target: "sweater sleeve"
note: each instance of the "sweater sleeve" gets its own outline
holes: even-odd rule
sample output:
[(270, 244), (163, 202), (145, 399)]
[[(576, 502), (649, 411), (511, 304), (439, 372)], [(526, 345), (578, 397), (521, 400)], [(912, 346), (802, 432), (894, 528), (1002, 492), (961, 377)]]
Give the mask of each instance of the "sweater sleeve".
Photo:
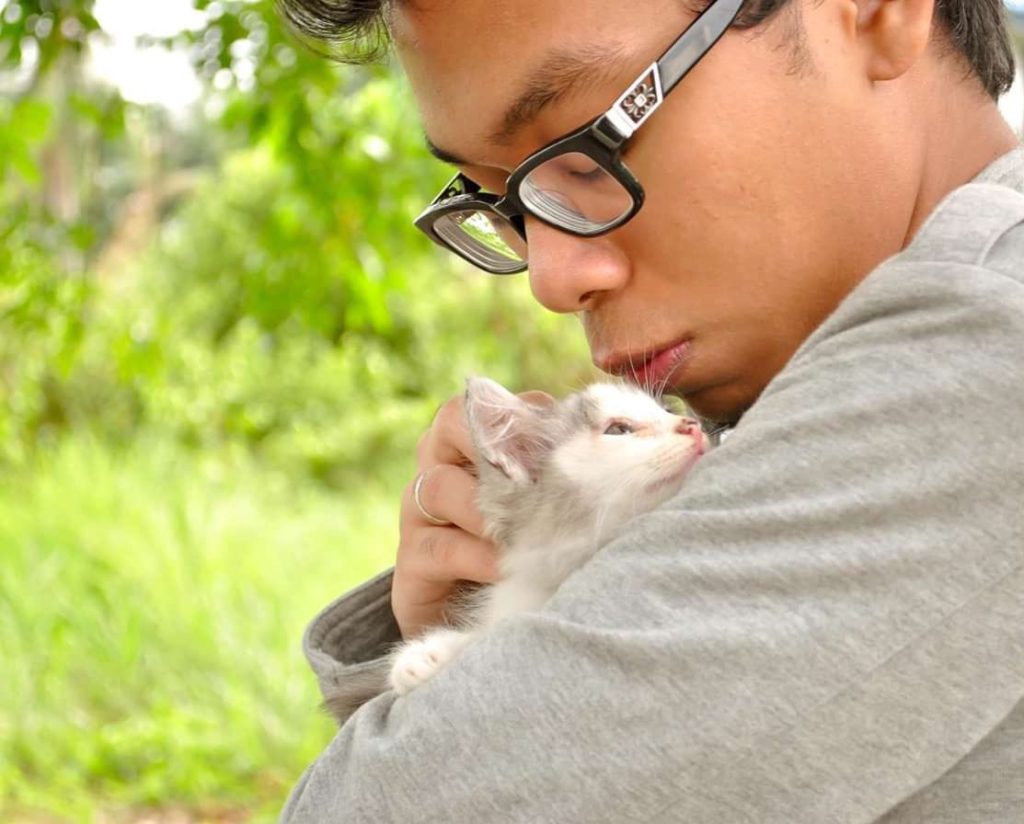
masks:
[(303, 638), (303, 650), (317, 678), (320, 689), (325, 698), (340, 684), (347, 679), (357, 677), (366, 668), (385, 655), (394, 643), (401, 641), (401, 634), (390, 605), (391, 586), (393, 569), (389, 569), (342, 596), (321, 611), (308, 627)]
[(438, 676), (403, 699), (385, 693), (356, 712), (303, 777), (283, 815), (286, 822), (629, 822), (687, 821), (691, 824), (866, 824), (877, 820), (948, 771), (992, 731), (1024, 697), (1024, 385), (1024, 287), (1013, 277), (978, 264), (897, 260), (875, 271), (800, 349), (724, 444), (704, 459), (675, 500), (640, 519), (567, 581), (544, 610), (510, 619), (469, 648)]

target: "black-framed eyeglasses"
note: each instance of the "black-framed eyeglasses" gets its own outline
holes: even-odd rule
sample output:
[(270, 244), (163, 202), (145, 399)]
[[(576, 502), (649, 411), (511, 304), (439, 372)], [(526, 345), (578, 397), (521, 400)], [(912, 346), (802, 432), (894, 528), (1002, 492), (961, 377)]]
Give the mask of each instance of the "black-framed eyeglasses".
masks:
[(513, 274), (527, 269), (527, 246), (524, 217), (527, 213), (555, 228), (580, 237), (596, 237), (622, 226), (637, 214), (644, 202), (644, 189), (619, 157), (626, 143), (661, 105), (665, 98), (721, 38), (737, 16), (745, 0), (712, 0), (711, 4), (696, 18), (670, 47), (622, 94), (610, 109), (582, 127), (558, 139), (528, 157), (508, 177), (504, 197), (481, 191), (480, 187), (460, 172), (414, 223), (435, 242), (491, 274)]

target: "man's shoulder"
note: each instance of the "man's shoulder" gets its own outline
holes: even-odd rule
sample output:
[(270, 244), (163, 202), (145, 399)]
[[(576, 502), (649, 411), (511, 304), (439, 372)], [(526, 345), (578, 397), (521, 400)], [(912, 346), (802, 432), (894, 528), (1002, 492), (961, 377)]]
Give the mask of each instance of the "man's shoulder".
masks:
[(1019, 353), (1024, 345), (1024, 194), (1011, 187), (983, 181), (960, 187), (940, 204), (909, 247), (874, 270), (803, 344), (775, 384), (792, 380), (801, 367), (813, 367), (806, 374), (822, 374), (834, 382), (839, 366), (850, 381), (874, 387), (872, 396), (905, 389), (908, 382), (927, 384), (934, 395), (942, 385), (955, 385), (968, 394), (979, 397), (989, 391), (982, 386), (994, 376), (1004, 382), (1019, 370)]
[(887, 330), (894, 339), (920, 334), (921, 328), (942, 326), (943, 337), (968, 335), (978, 324), (996, 327), (1004, 334), (1024, 335), (1024, 192), (1002, 183), (979, 180), (957, 188), (937, 207), (906, 250), (884, 262), (862, 282), (809, 342), (844, 328), (863, 325), (866, 321), (887, 318), (888, 324), (870, 324), (873, 330)]
[[(996, 272), (1018, 283), (1024, 283), (1024, 221), (1018, 221), (992, 238), (986, 249), (979, 265), (986, 269)], [(1015, 193), (1020, 198), (1024, 201), (1024, 194)]]
[(1017, 282), (1024, 280), (1024, 160), (1024, 146), (1019, 145), (991, 163), (969, 183), (954, 190), (940, 203), (909, 247), (891, 262), (897, 265), (919, 263), (963, 266), (992, 271)]
[(1024, 193), (1010, 186), (982, 180), (970, 183), (955, 190), (936, 209), (908, 248), (889, 262), (890, 266), (925, 265), (943, 265), (956, 269), (967, 267), (993, 270), (1019, 282), (1024, 281)]

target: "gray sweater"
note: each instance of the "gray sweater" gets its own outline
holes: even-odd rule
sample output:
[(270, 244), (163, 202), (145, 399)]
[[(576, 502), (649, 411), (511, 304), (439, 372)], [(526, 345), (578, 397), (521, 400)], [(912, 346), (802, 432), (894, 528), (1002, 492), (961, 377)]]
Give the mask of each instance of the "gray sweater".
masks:
[[(675, 500), (644, 516), (567, 581), (544, 610), (507, 621), (426, 685), (402, 699), (385, 693), (355, 714), (301, 779), (282, 816), (285, 822), (530, 822), (741, 824), (1022, 824), (1024, 810), (1024, 150), (1017, 149), (946, 199), (907, 249), (872, 272), (801, 347), (722, 446), (704, 459)], [(344, 679), (397, 639), (386, 574), (335, 602), (314, 621), (305, 637), (306, 652), (323, 687)]]

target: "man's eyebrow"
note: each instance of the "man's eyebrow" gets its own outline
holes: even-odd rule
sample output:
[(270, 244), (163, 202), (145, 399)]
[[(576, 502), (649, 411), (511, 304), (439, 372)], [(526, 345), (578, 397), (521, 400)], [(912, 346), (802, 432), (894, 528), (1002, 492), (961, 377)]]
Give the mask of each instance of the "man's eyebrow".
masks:
[(621, 58), (624, 50), (620, 44), (610, 43), (599, 46), (593, 45), (573, 51), (561, 50), (551, 52), (529, 76), (520, 94), (506, 110), (500, 127), (489, 135), (490, 142), (500, 145), (508, 144), (519, 130), (533, 122), (545, 108), (565, 98), (571, 94), (612, 79), (619, 74)]
[[(551, 52), (528, 77), (520, 93), (506, 110), (499, 127), (488, 136), (488, 141), (496, 145), (507, 145), (517, 132), (535, 120), (545, 108), (567, 97), (571, 94), (612, 79), (620, 74), (621, 62), (624, 50), (620, 44), (613, 43), (582, 48), (574, 51), (560, 50)], [(435, 144), (428, 136), (425, 140), (428, 151), (437, 159), (453, 165), (472, 165), (458, 155)]]

